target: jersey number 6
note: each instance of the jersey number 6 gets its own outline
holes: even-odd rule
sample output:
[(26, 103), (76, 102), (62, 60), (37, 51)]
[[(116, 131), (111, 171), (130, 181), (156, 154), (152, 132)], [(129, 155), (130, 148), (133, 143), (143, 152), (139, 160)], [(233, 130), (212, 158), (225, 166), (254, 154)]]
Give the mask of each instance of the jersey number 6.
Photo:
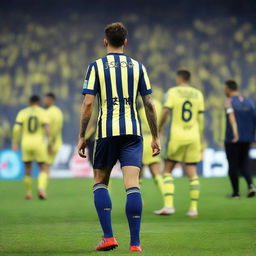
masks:
[(182, 106), (182, 120), (186, 122), (189, 122), (190, 121), (192, 117), (192, 113), (191, 109), (192, 107), (192, 103), (189, 101), (185, 101)]

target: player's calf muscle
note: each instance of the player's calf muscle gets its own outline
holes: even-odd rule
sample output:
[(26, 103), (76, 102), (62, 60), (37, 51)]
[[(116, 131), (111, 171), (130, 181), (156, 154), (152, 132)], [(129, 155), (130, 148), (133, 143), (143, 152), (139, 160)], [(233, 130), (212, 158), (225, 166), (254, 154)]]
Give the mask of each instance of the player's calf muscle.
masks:
[(124, 185), (126, 189), (130, 188), (131, 187), (139, 187), (139, 176), (140, 168), (133, 166), (124, 166), (122, 169), (123, 174), (124, 178)]

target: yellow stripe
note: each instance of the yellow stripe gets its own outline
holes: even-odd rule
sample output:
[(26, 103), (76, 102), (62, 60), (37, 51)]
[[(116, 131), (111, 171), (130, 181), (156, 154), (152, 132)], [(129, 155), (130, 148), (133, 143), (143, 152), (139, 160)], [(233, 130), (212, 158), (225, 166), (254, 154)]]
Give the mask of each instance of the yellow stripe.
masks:
[(146, 85), (147, 90), (151, 89), (151, 87), (148, 75), (146, 70), (144, 66), (145, 65), (142, 65), (143, 73), (144, 74), (144, 78)]
[(138, 114), (136, 108), (136, 99), (138, 87), (139, 78), (140, 74), (139, 73), (139, 63), (136, 61), (132, 59), (132, 61), (134, 65), (133, 69), (134, 77), (134, 96), (133, 103), (134, 101), (133, 105), (135, 114), (135, 117), (137, 125), (137, 135), (141, 135), (140, 132), (140, 125), (138, 117)]
[(90, 76), (88, 82), (88, 89), (93, 90), (94, 89), (95, 79), (95, 67), (93, 66), (91, 70)]
[[(121, 69), (122, 86), (123, 88), (123, 96), (124, 98), (128, 98), (129, 97), (128, 88), (128, 74), (126, 65), (120, 66), (122, 66)], [(132, 134), (132, 126), (131, 115), (130, 106), (127, 104), (125, 104), (125, 118), (126, 130), (126, 134)], [(121, 64), (123, 62), (127, 63), (127, 60), (125, 56), (119, 56)]]
[[(106, 137), (106, 129), (107, 113), (107, 109), (106, 92), (106, 88), (105, 81), (104, 70), (103, 63), (102, 59), (100, 59), (96, 61), (97, 66), (98, 70), (99, 79), (100, 85), (101, 96), (102, 114), (102, 136), (103, 138)], [(99, 117), (100, 119), (100, 114)]]
[[(112, 123), (112, 134), (113, 136), (117, 136), (120, 135), (119, 115), (120, 110), (119, 108), (120, 104), (119, 101), (117, 105), (113, 105)], [(112, 98), (117, 98), (118, 100), (118, 95), (116, 85), (116, 76), (115, 69), (116, 68), (112, 67), (110, 69), (109, 67), (110, 73), (111, 84), (112, 90)], [(107, 55), (107, 61), (110, 63), (115, 63), (115, 60), (113, 55), (109, 55), (108, 57)]]

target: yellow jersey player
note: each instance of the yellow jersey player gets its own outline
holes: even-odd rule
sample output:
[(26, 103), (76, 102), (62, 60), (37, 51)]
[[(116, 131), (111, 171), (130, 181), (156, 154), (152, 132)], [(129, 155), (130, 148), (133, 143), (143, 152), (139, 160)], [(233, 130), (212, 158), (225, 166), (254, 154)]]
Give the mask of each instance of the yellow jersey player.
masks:
[(173, 203), (174, 189), (173, 178), (171, 174), (177, 162), (181, 162), (185, 163), (185, 169), (190, 181), (190, 194), (191, 204), (188, 212), (188, 216), (193, 217), (197, 217), (198, 215), (197, 202), (199, 198), (199, 180), (197, 174), (197, 164), (201, 159), (203, 126), (204, 118), (204, 99), (202, 93), (198, 90), (189, 86), (190, 76), (190, 72), (186, 70), (178, 70), (176, 79), (178, 86), (170, 89), (168, 91), (161, 118), (159, 128), (162, 129), (169, 115), (172, 111), (172, 118), (166, 155), (165, 159), (164, 174), (163, 179), (164, 201), (165, 205), (163, 209), (154, 212), (157, 214), (162, 215), (175, 214), (175, 209)]
[(47, 181), (47, 169), (45, 164), (47, 156), (47, 136), (49, 139), (49, 130), (48, 119), (45, 110), (39, 106), (40, 102), (40, 98), (37, 95), (31, 96), (29, 106), (21, 110), (17, 115), (15, 124), (13, 130), (13, 134), (12, 149), (17, 152), (18, 148), (18, 143), (21, 137), (21, 142), (22, 160), (25, 165), (25, 173), (24, 180), (26, 191), (26, 199), (32, 199), (32, 180), (31, 176), (32, 168), (32, 162), (34, 161), (38, 163), (40, 168), (40, 172), (38, 180), (38, 195), (40, 199), (45, 199), (45, 192)]
[(55, 105), (56, 96), (52, 93), (49, 93), (45, 95), (44, 100), (44, 105), (46, 108), (46, 112), (48, 117), (51, 130), (50, 139), (49, 137), (50, 145), (52, 146), (49, 147), (47, 159), (47, 166), (49, 170), (49, 165), (53, 164), (55, 158), (58, 152), (62, 145), (62, 136), (63, 118), (63, 114), (60, 108)]
[[(139, 114), (141, 121), (142, 130), (143, 138), (143, 150), (142, 165), (144, 166), (148, 166), (152, 176), (153, 176), (154, 180), (160, 191), (163, 196), (163, 180), (160, 169), (161, 169), (160, 163), (161, 161), (160, 155), (154, 156), (155, 157), (152, 156), (151, 141), (151, 132), (148, 123), (144, 107), (142, 105), (139, 110)], [(157, 116), (161, 115), (162, 108), (162, 104), (158, 100), (154, 99), (154, 103), (156, 111)]]

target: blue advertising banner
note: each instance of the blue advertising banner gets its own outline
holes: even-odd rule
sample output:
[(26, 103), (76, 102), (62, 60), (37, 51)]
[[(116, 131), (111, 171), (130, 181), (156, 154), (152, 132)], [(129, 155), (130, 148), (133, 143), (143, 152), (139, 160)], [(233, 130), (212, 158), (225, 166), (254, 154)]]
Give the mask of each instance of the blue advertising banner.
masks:
[[(0, 179), (7, 180), (11, 180), (20, 179), (23, 177), (24, 171), (24, 164), (22, 163), (21, 156), (21, 152), (15, 152), (11, 150), (1, 150), (0, 153)], [(32, 175), (33, 177), (37, 177), (39, 170), (39, 169), (36, 163), (33, 163), (32, 171)]]

